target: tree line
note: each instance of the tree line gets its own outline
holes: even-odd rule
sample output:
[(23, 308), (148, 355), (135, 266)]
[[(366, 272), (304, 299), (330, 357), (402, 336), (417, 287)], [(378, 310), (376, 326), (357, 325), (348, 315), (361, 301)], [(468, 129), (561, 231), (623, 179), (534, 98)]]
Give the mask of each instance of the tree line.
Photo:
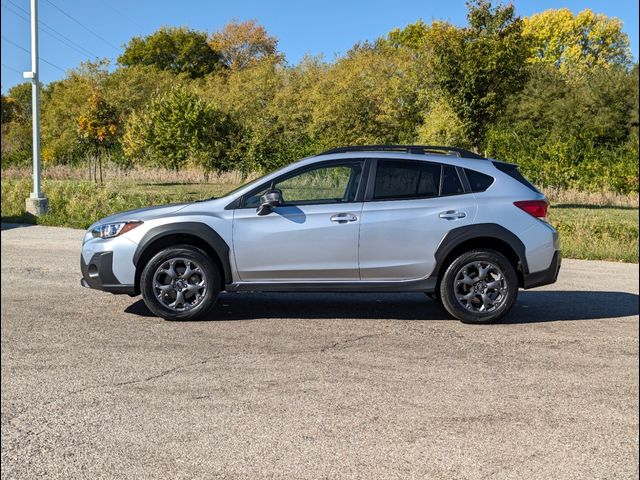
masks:
[[(567, 9), (549, 10), (527, 17), (519, 17), (512, 6), (476, 0), (468, 4), (467, 26), (459, 27), (443, 21), (415, 22), (375, 40), (357, 43), (347, 53), (329, 62), (321, 57), (306, 57), (293, 66), (278, 49), (278, 40), (255, 21), (229, 23), (221, 31), (210, 33), (179, 27), (163, 27), (149, 36), (130, 39), (112, 72), (106, 60), (83, 63), (64, 78), (42, 87), (42, 155), (44, 164), (86, 165), (94, 178), (98, 178), (103, 160), (125, 169), (140, 165), (177, 170), (197, 166), (207, 173), (230, 170), (265, 172), (325, 149), (346, 145), (406, 143), (455, 145), (519, 164), (531, 179), (543, 185), (592, 190), (638, 192), (638, 63), (632, 59), (628, 39), (619, 20), (586, 10), (576, 14)], [(15, 85), (2, 98), (2, 167), (31, 162), (30, 84)]]

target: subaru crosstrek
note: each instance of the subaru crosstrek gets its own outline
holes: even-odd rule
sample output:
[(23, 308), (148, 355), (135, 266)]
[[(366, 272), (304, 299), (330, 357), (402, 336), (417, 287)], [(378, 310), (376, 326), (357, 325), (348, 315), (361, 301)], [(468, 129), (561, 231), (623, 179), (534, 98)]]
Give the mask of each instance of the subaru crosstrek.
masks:
[(512, 307), (520, 290), (556, 282), (561, 260), (558, 233), (547, 221), (548, 202), (544, 195), (521, 175), (516, 165), (485, 158), (459, 148), (424, 146), (365, 146), (334, 149), (299, 161), (241, 187), (221, 198), (134, 210), (107, 217), (92, 225), (85, 235), (81, 254), (82, 286), (134, 296), (141, 294), (150, 311), (168, 320), (188, 320), (210, 315), (219, 292), (261, 291), (296, 292), (426, 292), (461, 322), (486, 323), (501, 319)]

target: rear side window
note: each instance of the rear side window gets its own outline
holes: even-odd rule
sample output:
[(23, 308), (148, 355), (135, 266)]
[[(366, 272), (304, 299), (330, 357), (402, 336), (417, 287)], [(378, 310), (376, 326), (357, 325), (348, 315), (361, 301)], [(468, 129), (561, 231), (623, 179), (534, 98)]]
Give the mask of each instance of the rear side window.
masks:
[(441, 169), (440, 165), (417, 161), (389, 160), (378, 160), (373, 196), (373, 200), (385, 200), (402, 199), (425, 198), (438, 196), (439, 192)]
[(465, 173), (469, 182), (472, 192), (482, 192), (488, 189), (494, 181), (494, 178), (488, 175), (469, 169), (465, 169)]
[(441, 190), (440, 195), (455, 195), (464, 193), (463, 187), (455, 167), (449, 166), (443, 166), (442, 171), (442, 177)]
[(528, 188), (537, 193), (541, 193), (538, 189), (521, 174), (519, 170), (517, 165), (513, 164), (506, 163), (500, 162), (492, 162), (496, 168), (510, 176), (517, 181)]

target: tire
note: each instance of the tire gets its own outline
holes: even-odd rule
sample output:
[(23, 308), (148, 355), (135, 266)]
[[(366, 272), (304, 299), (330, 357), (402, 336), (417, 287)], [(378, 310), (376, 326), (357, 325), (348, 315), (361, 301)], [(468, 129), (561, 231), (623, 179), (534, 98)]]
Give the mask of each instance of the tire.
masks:
[(210, 312), (217, 299), (218, 294), (221, 288), (221, 275), (219, 269), (215, 263), (205, 252), (198, 248), (190, 245), (178, 245), (160, 251), (148, 261), (143, 270), (140, 281), (141, 291), (145, 304), (154, 314), (167, 320), (182, 321), (200, 319)]
[(439, 287), (440, 296), (443, 306), (450, 314), (464, 323), (480, 324), (496, 322), (504, 317), (511, 309), (517, 298), (519, 286), (516, 272), (510, 261), (497, 251), (486, 249), (479, 249), (463, 253), (454, 260), (446, 270)]

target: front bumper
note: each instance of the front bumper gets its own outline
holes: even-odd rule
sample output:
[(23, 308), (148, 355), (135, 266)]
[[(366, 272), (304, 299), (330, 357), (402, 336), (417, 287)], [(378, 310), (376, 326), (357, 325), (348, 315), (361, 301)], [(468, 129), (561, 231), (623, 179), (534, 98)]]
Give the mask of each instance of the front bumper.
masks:
[(551, 284), (556, 282), (561, 264), (561, 254), (560, 250), (556, 250), (550, 265), (547, 269), (537, 272), (523, 275), (523, 288), (528, 289), (550, 284)]
[(83, 287), (96, 289), (116, 294), (123, 294), (136, 295), (135, 285), (120, 284), (113, 272), (113, 252), (99, 252), (95, 253), (87, 264), (81, 254), (81, 266), (82, 278), (80, 282)]

